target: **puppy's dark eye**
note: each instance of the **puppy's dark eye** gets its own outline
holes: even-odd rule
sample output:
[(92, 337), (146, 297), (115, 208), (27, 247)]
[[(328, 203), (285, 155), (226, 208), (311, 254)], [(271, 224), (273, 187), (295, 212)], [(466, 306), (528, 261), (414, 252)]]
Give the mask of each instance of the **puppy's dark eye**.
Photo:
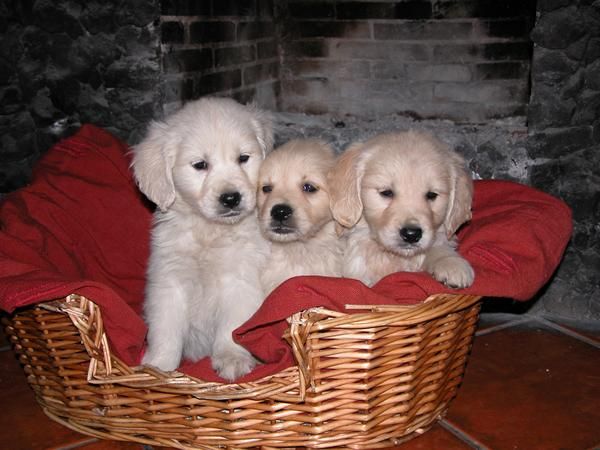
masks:
[(437, 198), (439, 194), (435, 193), (436, 192), (428, 191), (425, 196), (428, 201), (432, 201), (436, 199)]
[(272, 187), (271, 185), (265, 185), (263, 186), (262, 187), (262, 191), (263, 193), (267, 193), (271, 192), (273, 188)]
[(305, 183), (302, 187), (302, 190), (305, 192), (309, 193), (313, 193), (317, 191), (319, 189), (313, 185), (309, 183)]
[(245, 163), (250, 159), (250, 155), (247, 154), (243, 154), (239, 156), (239, 163), (241, 164)]
[(393, 191), (388, 189), (389, 190), (384, 190), (379, 192), (379, 194), (383, 197), (387, 198), (391, 198), (394, 196), (394, 192)]
[(192, 167), (198, 171), (205, 170), (208, 168), (208, 164), (206, 161), (200, 160), (202, 161), (199, 161), (192, 163)]

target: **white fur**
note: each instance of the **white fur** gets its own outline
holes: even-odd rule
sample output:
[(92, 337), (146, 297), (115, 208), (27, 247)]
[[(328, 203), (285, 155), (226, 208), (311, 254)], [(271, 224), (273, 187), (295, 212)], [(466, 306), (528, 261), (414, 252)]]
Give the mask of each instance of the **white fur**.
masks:
[[(333, 150), (322, 142), (314, 140), (293, 140), (272, 152), (265, 160), (260, 170), (258, 195), (259, 221), (263, 235), (272, 242), (270, 258), (262, 273), (261, 278), (265, 292), (269, 293), (282, 282), (294, 276), (306, 275), (341, 276), (342, 243), (335, 231), (333, 218), (329, 206), (330, 201), (327, 174), (334, 166), (335, 158)], [(290, 207), (291, 215), (285, 221), (279, 221), (273, 217), (273, 209), (281, 206)], [(316, 188), (313, 192), (307, 192), (307, 185)], [(271, 192), (264, 192), (266, 186)]]
[[(268, 253), (268, 246), (261, 237), (256, 217), (256, 190), (259, 167), (272, 146), (273, 138), (270, 117), (252, 106), (243, 106), (230, 99), (218, 98), (205, 98), (189, 103), (163, 122), (153, 122), (145, 139), (135, 147), (132, 167), (140, 188), (158, 207), (154, 218), (144, 311), (148, 328), (148, 346), (142, 362), (166, 371), (177, 369), (183, 357), (193, 361), (211, 355), (213, 367), (224, 379), (233, 380), (250, 371), (256, 363), (251, 354), (232, 341), (232, 331), (248, 319), (261, 304), (264, 296), (259, 277)], [(226, 207), (221, 196), (226, 193), (238, 193), (241, 197), (238, 205)], [(200, 160), (206, 162), (206, 169), (198, 169)], [(241, 155), (249, 156), (247, 161), (240, 160)]]
[[(331, 175), (332, 197), (331, 207), (336, 220), (348, 229), (343, 271), (343, 276), (359, 279), (370, 286), (386, 275), (400, 271), (426, 271), (439, 281), (453, 287), (467, 287), (473, 283), (474, 273), (469, 263), (457, 253), (454, 235), (459, 226), (471, 218), (472, 182), (463, 159), (436, 139), (426, 134), (409, 131), (378, 136), (366, 142), (354, 145), (343, 154)], [(407, 230), (419, 230), (419, 239), (411, 243), (401, 236)]]

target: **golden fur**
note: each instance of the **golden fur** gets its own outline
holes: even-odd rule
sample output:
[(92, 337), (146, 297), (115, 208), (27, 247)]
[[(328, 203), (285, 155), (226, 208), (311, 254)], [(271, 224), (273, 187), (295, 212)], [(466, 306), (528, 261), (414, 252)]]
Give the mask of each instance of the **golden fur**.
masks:
[(258, 197), (259, 223), (263, 234), (271, 243), (271, 254), (267, 265), (261, 275), (262, 285), (267, 293), (292, 276), (307, 275), (340, 276), (341, 272), (342, 245), (335, 232), (333, 219), (329, 205), (330, 201), (327, 174), (335, 165), (335, 156), (331, 147), (317, 140), (293, 140), (273, 151), (266, 159), (260, 169)]
[(426, 271), (439, 281), (453, 287), (466, 287), (473, 283), (474, 274), (471, 265), (456, 252), (454, 235), (459, 226), (471, 218), (472, 182), (462, 157), (431, 136), (420, 132), (410, 131), (379, 135), (365, 142), (352, 145), (342, 156), (330, 176), (332, 195), (331, 207), (335, 220), (344, 227), (349, 229), (347, 246), (344, 257), (343, 275), (361, 280), (370, 286), (386, 275), (400, 271)]

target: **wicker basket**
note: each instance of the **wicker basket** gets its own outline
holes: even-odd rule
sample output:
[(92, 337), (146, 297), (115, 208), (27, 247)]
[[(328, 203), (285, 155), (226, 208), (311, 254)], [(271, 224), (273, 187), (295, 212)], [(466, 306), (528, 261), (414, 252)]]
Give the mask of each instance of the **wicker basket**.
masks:
[(478, 317), (480, 296), (434, 295), (422, 304), (414, 306), (354, 307), (365, 311), (345, 314), (318, 308), (305, 311), (292, 316), (286, 337), (292, 346), (298, 365), (274, 375), (248, 384), (207, 383), (176, 372), (165, 373), (145, 367), (128, 367), (111, 353), (104, 331), (100, 310), (91, 300), (76, 295), (20, 310), (4, 323), (39, 403), (48, 416), (71, 429), (99, 438), (128, 441), (186, 449), (280, 447), (339, 448), (376, 448), (393, 446), (424, 432), (444, 414), (461, 381)]

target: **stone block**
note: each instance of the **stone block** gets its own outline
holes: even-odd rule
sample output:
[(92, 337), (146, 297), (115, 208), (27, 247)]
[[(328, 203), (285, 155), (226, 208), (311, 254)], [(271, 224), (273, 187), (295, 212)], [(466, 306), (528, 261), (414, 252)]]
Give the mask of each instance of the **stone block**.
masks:
[(292, 77), (307, 78), (311, 78), (348, 79), (366, 79), (370, 78), (370, 66), (368, 61), (340, 61), (305, 59), (292, 61), (285, 66), (291, 73)]
[(13, 114), (24, 108), (23, 107), (22, 90), (16, 85), (9, 85), (0, 87), (0, 115), (6, 115)]
[(194, 94), (194, 83), (192, 78), (188, 78), (178, 77), (178, 78), (167, 81), (163, 83), (164, 103), (182, 103), (193, 98)]
[(219, 48), (215, 50), (215, 67), (221, 67), (241, 64), (251, 62), (256, 60), (256, 45), (243, 45), (243, 46)]
[(576, 92), (576, 99), (577, 105), (570, 123), (576, 125), (591, 125), (600, 118), (600, 92), (584, 89)]
[(433, 9), (433, 17), (438, 18), (452, 19), (461, 18), (508, 18), (532, 16), (535, 11), (535, 0), (527, 0), (523, 1), (515, 0), (507, 0), (503, 1), (491, 0), (451, 0), (434, 2)]
[(166, 73), (180, 73), (200, 71), (213, 67), (213, 54), (212, 49), (204, 48), (202, 49), (188, 49), (173, 51), (163, 56), (163, 67)]
[(230, 21), (195, 21), (189, 24), (189, 38), (191, 44), (205, 44), (215, 42), (233, 42), (236, 38), (236, 24)]
[(161, 42), (168, 44), (182, 44), (184, 40), (184, 25), (180, 22), (170, 21), (161, 23)]
[(237, 40), (240, 42), (251, 40), (275, 37), (275, 24), (271, 21), (252, 21), (250, 22), (239, 22), (237, 29)]
[(275, 14), (275, 0), (257, 0), (257, 16), (261, 18), (273, 18)]
[(376, 22), (373, 24), (374, 32), (374, 38), (377, 40), (407, 40), (428, 41), (458, 39), (462, 40), (471, 38), (473, 30), (473, 25), (471, 21), (459, 22), (431, 21), (405, 21), (403, 22), (381, 23)]
[(336, 8), (337, 18), (342, 19), (404, 19), (415, 20), (428, 19), (432, 17), (432, 2), (428, 1), (423, 1), (409, 0), (401, 2), (366, 2), (362, 1), (354, 2), (338, 2)]
[(558, 50), (552, 50), (541, 48), (537, 48), (533, 55), (532, 68), (532, 78), (534, 82), (553, 83), (564, 83), (567, 78), (574, 74), (577, 70), (578, 64), (566, 56), (565, 52)]
[(526, 83), (518, 80), (513, 81), (491, 82), (486, 81), (467, 83), (436, 83), (434, 90), (434, 97), (437, 101), (448, 102), (485, 103), (520, 102), (525, 103), (528, 95), (528, 88)]
[(255, 0), (218, 0), (213, 2), (213, 16), (255, 16), (257, 12)]
[(84, 34), (84, 30), (78, 18), (81, 12), (81, 6), (76, 4), (69, 5), (63, 1), (39, 0), (34, 2), (32, 10), (33, 17), (33, 23), (42, 29), (52, 33), (65, 33), (72, 39)]
[(575, 5), (559, 9), (542, 14), (539, 18), (531, 34), (531, 39), (537, 44), (542, 47), (550, 49), (565, 49), (572, 43), (578, 40), (585, 32), (585, 28), (581, 26), (584, 19), (580, 16), (579, 11)]
[(301, 1), (299, 2), (291, 2), (289, 5), (289, 13), (292, 18), (310, 19), (335, 18), (335, 3), (316, 1)]
[(145, 27), (153, 23), (159, 17), (160, 5), (161, 0), (129, 0), (126, 2), (121, 2), (115, 10), (116, 15), (115, 19), (120, 26), (129, 25), (133, 25), (139, 27)]
[(588, 42), (583, 58), (584, 64), (588, 64), (600, 59), (600, 38), (591, 38)]
[(530, 42), (502, 42), (498, 43), (491, 43), (483, 45), (481, 55), (484, 59), (493, 61), (506, 60), (517, 60), (526, 61), (530, 60), (532, 45)]
[(473, 65), (473, 79), (478, 80), (514, 79), (527, 79), (529, 74), (530, 68), (529, 64), (525, 62), (491, 62), (489, 63), (479, 63)]
[[(532, 134), (528, 140), (528, 148), (529, 156), (534, 159), (538, 158), (554, 160), (555, 164), (563, 164), (559, 158), (563, 158), (577, 151), (590, 147), (594, 144), (592, 134), (593, 130), (591, 126), (579, 126), (577, 127), (569, 127), (550, 129), (540, 132)], [(547, 167), (554, 167), (550, 165)]]
[(290, 25), (292, 34), (299, 38), (332, 37), (355, 38), (370, 38), (370, 27), (367, 22), (349, 21), (293, 21)]
[(257, 58), (260, 60), (265, 59), (274, 58), (278, 56), (278, 52), (277, 45), (275, 40), (267, 40), (269, 41), (264, 41), (256, 43), (257, 51)]
[(584, 71), (584, 87), (588, 89), (595, 90), (600, 90), (600, 58), (594, 62), (586, 67)]
[(470, 82), (472, 77), (470, 67), (464, 64), (407, 64), (406, 67), (407, 78), (411, 80), (422, 81), (458, 82)]
[(346, 59), (362, 59), (373, 60), (380, 59), (402, 61), (428, 61), (430, 58), (430, 46), (421, 44), (386, 42), (348, 41), (340, 41), (331, 44), (329, 51), (329, 56), (333, 58)]
[(372, 78), (377, 79), (385, 79), (398, 80), (407, 79), (407, 64), (402, 62), (394, 61), (375, 61), (371, 63)]
[(210, 15), (211, 3), (213, 2), (208, 1), (186, 0), (160, 0), (161, 14), (167, 16), (206, 16)]
[(212, 73), (203, 75), (195, 79), (194, 84), (194, 98), (206, 95), (232, 90), (241, 87), (242, 83), (241, 69), (235, 69), (226, 71)]
[(528, 17), (522, 17), (524, 18), (508, 19), (503, 19), (485, 20), (482, 24), (487, 36), (496, 38), (519, 39), (527, 40), (532, 26)]
[(279, 68), (279, 64), (272, 62), (270, 63), (263, 63), (251, 66), (244, 68), (243, 73), (243, 82), (244, 86), (247, 86), (269, 80), (273, 80), (278, 78)]
[(287, 53), (289, 58), (318, 57), (326, 57), (330, 56), (328, 43), (322, 39), (316, 40), (296, 40), (290, 43), (285, 46), (285, 52)]

